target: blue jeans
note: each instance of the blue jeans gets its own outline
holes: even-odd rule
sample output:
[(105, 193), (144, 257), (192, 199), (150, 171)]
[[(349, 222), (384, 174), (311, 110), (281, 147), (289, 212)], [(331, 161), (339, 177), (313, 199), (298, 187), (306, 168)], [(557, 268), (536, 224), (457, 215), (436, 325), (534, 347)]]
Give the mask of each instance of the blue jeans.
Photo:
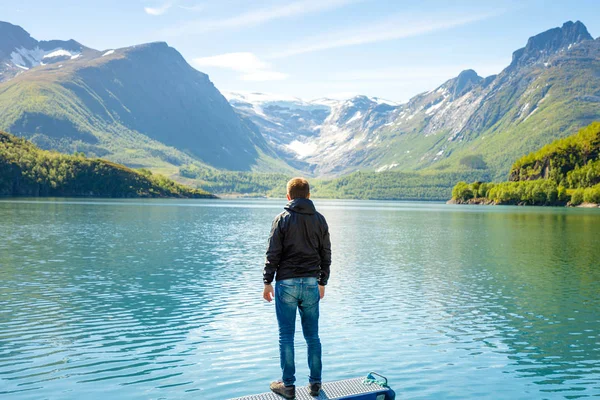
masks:
[(316, 278), (309, 277), (307, 278), (295, 278), (276, 281), (275, 292), (275, 301), (279, 332), (280, 361), (282, 370), (282, 380), (285, 386), (292, 386), (295, 381), (294, 338), (296, 322), (296, 310), (298, 309), (300, 314), (303, 334), (307, 344), (308, 364), (310, 370), (309, 383), (321, 382), (322, 365), (321, 358), (321, 345), (318, 333), (319, 305), (320, 297)]

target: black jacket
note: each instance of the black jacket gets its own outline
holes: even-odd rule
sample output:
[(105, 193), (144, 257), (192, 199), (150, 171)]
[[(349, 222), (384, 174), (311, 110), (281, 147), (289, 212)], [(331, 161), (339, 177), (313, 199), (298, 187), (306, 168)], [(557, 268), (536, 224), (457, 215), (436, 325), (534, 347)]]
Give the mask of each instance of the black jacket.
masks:
[(263, 282), (267, 284), (271, 283), (276, 273), (276, 280), (280, 280), (299, 277), (317, 277), (320, 285), (326, 285), (330, 274), (331, 254), (331, 247), (328, 226), (324, 217), (317, 212), (311, 199), (298, 198), (292, 200), (284, 207), (285, 211), (278, 215), (273, 222), (268, 243), (268, 247), (263, 275)]

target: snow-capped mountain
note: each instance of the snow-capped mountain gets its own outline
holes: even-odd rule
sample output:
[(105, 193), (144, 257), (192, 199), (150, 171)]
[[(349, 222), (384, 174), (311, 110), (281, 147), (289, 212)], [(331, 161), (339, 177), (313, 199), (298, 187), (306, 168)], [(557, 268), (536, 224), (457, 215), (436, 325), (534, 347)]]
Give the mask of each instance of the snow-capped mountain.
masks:
[[(294, 97), (260, 93), (248, 93), (224, 92), (225, 96), (236, 110), (257, 125), (273, 147), (295, 167), (308, 170), (317, 175), (334, 174), (343, 170), (353, 157), (352, 152), (360, 144), (367, 144), (374, 140), (369, 134), (378, 127), (388, 122), (396, 109), (398, 104), (383, 99), (361, 96), (346, 100), (323, 98), (312, 100), (304, 100)], [(351, 159), (343, 159), (350, 154)]]
[(39, 41), (33, 38), (21, 27), (5, 22), (0, 22), (0, 82), (10, 79), (22, 72), (37, 66), (77, 59), (85, 52), (92, 52), (92, 50), (87, 48), (74, 40), (63, 41), (61, 40)]
[[(263, 133), (291, 163), (319, 175), (337, 175), (362, 169), (381, 171), (393, 169), (410, 170), (427, 168), (444, 169), (487, 169), (492, 175), (503, 179), (514, 159), (560, 137), (564, 137), (600, 118), (600, 38), (594, 40), (582, 23), (569, 21), (559, 28), (551, 29), (530, 38), (525, 47), (514, 52), (511, 64), (498, 74), (483, 78), (472, 70), (466, 70), (431, 91), (417, 95), (404, 104), (397, 105), (362, 96), (343, 101), (307, 101), (288, 98), (284, 104), (268, 97), (230, 98), (230, 103), (259, 126)], [(328, 106), (317, 111), (310, 107), (316, 104)]]
[(289, 160), (290, 164), (301, 169), (310, 169), (310, 165), (303, 160), (309, 147), (304, 148), (302, 143), (309, 142), (310, 138), (319, 136), (322, 125), (331, 112), (331, 105), (320, 102), (316, 103), (292, 97), (260, 93), (243, 93), (225, 92), (224, 95), (239, 114), (251, 120), (260, 130), (269, 144), (282, 156)]
[(285, 146), (292, 140), (292, 135), (307, 136), (313, 136), (317, 134), (320, 126), (329, 113), (331, 106), (305, 101), (299, 98), (260, 93), (244, 93), (224, 92), (223, 94), (240, 113), (251, 118), (252, 121), (261, 127), (262, 131), (270, 142), (277, 146)]

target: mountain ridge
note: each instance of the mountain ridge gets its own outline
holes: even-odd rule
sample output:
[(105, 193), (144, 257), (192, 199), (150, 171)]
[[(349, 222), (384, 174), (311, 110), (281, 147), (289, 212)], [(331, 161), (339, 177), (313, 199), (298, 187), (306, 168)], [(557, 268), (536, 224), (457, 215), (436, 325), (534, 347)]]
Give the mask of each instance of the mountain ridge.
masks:
[[(292, 157), (305, 163), (308, 170), (318, 175), (339, 175), (358, 170), (450, 170), (463, 169), (469, 165), (485, 166), (493, 176), (500, 178), (507, 174), (512, 160), (523, 154), (600, 118), (600, 112), (594, 104), (600, 93), (600, 40), (594, 40), (583, 23), (567, 21), (560, 27), (550, 29), (528, 39), (524, 47), (513, 52), (513, 61), (501, 72), (484, 78), (472, 70), (466, 70), (430, 91), (418, 94), (405, 103), (387, 108), (357, 107), (359, 96), (332, 106), (319, 131), (312, 135), (298, 135), (295, 143), (287, 142), (287, 148), (293, 150)], [(351, 114), (357, 117), (347, 126), (348, 118), (342, 117)], [(290, 133), (276, 132), (281, 137), (291, 137)], [(276, 134), (266, 131), (267, 140)], [(254, 121), (260, 128), (267, 124)]]
[(25, 30), (20, 26), (11, 24), (7, 22), (0, 21), (0, 66), (0, 83), (13, 78), (21, 73), (39, 65), (43, 65), (78, 58), (83, 52), (92, 52), (93, 50), (86, 47), (74, 40), (70, 39), (65, 41), (61, 40), (39, 41), (35, 39)]
[(553, 28), (529, 38), (525, 47), (517, 50), (513, 53), (510, 66), (521, 65), (531, 62), (535, 62), (541, 58), (540, 54), (543, 55), (550, 55), (559, 51), (565, 47), (586, 40), (594, 40), (583, 23), (579, 21), (574, 22), (568, 21), (560, 27)]
[[(132, 166), (165, 168), (175, 174), (179, 165), (192, 162), (208, 167), (238, 170), (281, 168), (291, 170), (272, 150), (253, 124), (237, 115), (206, 74), (191, 67), (179, 53), (165, 42), (155, 42), (101, 51), (90, 49), (74, 41), (54, 41), (40, 42), (32, 38), (21, 28), (7, 24), (19, 41), (4, 46), (13, 50), (8, 54), (5, 50), (2, 65), (9, 65), (3, 73), (4, 81), (0, 83), (0, 128), (30, 139), (44, 148), (68, 152), (81, 151)], [(55, 45), (63, 46), (59, 48), (49, 48)]]

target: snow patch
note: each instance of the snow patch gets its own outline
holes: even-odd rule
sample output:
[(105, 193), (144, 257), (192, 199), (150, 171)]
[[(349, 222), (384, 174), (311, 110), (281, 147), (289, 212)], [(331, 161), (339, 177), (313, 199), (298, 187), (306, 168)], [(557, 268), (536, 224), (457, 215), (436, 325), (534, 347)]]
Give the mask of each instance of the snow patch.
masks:
[(376, 170), (376, 172), (381, 172), (392, 169), (393, 168), (399, 165), (400, 164), (394, 163), (388, 165), (384, 165)]
[(379, 104), (384, 104), (393, 106), (397, 106), (401, 104), (399, 103), (388, 100), (376, 97), (368, 97), (368, 99)]
[(305, 158), (315, 153), (316, 148), (316, 144), (312, 143), (306, 143), (295, 140), (285, 146), (285, 147), (297, 154), (297, 157), (300, 159)]
[(24, 47), (20, 47), (11, 53), (11, 62), (19, 68), (31, 68), (42, 64), (42, 60), (57, 57), (69, 57), (72, 59), (79, 57), (80, 53), (67, 51), (61, 48), (58, 48), (46, 51), (36, 47), (33, 49), (25, 49)]
[(528, 102), (521, 108), (520, 113), (521, 114), (526, 111), (529, 107), (530, 103)]
[(331, 110), (332, 106), (319, 102), (306, 101), (302, 99), (295, 97), (276, 94), (253, 92), (224, 92), (221, 94), (234, 106), (243, 106), (243, 103), (252, 105), (255, 110), (260, 109), (262, 114), (262, 106), (277, 106), (293, 110), (327, 110), (327, 111)]
[(426, 114), (430, 115), (431, 114), (436, 110), (442, 106), (445, 101), (445, 99), (432, 106), (427, 109)]
[(74, 55), (67, 51), (62, 49), (58, 49), (58, 50), (53, 51), (50, 53), (43, 55), (42, 59), (57, 57), (74, 57)]
[(250, 92), (231, 92), (223, 91), (222, 93), (225, 98), (230, 101), (235, 100), (242, 101), (254, 104), (256, 103), (260, 104), (264, 103), (277, 102), (283, 101), (305, 103), (302, 99), (296, 97), (274, 94), (270, 93)]
[(350, 124), (352, 122), (361, 118), (362, 117), (362, 113), (359, 111), (357, 111), (353, 116), (353, 117), (349, 119), (346, 123), (346, 125)]
[(116, 51), (114, 50), (109, 50), (105, 52), (102, 56), (102, 57), (110, 55), (114, 53)]
[(318, 99), (314, 99), (309, 101), (310, 104), (314, 104), (326, 106), (332, 108), (340, 105), (342, 101), (338, 100), (329, 98), (320, 98)]

